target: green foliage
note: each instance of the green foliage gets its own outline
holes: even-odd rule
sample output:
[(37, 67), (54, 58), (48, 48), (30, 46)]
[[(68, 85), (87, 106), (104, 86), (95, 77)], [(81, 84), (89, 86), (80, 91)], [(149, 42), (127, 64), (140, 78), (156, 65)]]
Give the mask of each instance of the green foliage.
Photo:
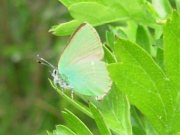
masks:
[[(0, 78), (1, 82), (0, 89), (0, 134), (27, 135), (35, 134), (62, 135), (157, 135), (176, 135), (180, 134), (180, 91), (180, 12), (180, 0), (59, 0), (61, 4), (56, 1), (47, 1), (43, 2), (38, 0), (34, 2), (21, 0), (4, 1), (0, 2), (0, 11), (4, 14), (0, 14), (1, 19), (0, 38), (0, 51), (1, 57)], [(63, 49), (63, 45), (66, 45), (66, 38), (55, 37), (54, 35), (59, 36), (64, 36), (69, 35), (83, 22), (87, 22), (97, 27), (98, 32), (103, 42), (103, 46), (105, 54), (104, 60), (107, 64), (108, 70), (113, 82), (112, 88), (102, 101), (97, 101), (92, 97), (86, 97), (75, 93), (73, 100), (69, 93), (63, 92), (50, 81), (51, 85), (56, 91), (52, 91), (47, 79), (50, 76), (48, 70), (44, 69), (35, 63), (34, 57), (40, 52), (46, 58), (58, 60), (60, 53)], [(64, 22), (52, 27), (56, 22)], [(48, 30), (51, 26), (50, 32), (55, 35), (48, 34)], [(50, 132), (44, 133), (48, 130)]]
[(136, 106), (151, 122), (159, 133), (164, 134), (171, 134), (173, 126), (171, 122), (178, 113), (173, 110), (177, 105), (176, 97), (177, 93), (171, 82), (149, 55), (140, 48), (134, 44), (130, 42), (122, 40), (118, 40), (116, 47), (117, 54), (121, 59), (121, 63), (111, 64), (109, 67), (112, 78), (115, 82), (118, 87), (122, 89), (127, 95), (130, 100), (130, 102)]
[(180, 40), (180, 19), (179, 14), (178, 14), (175, 12), (170, 20), (169, 19), (167, 23), (164, 27), (164, 36), (163, 40), (164, 44), (164, 58), (165, 70), (168, 76), (174, 83), (177, 87), (179, 90), (180, 86), (180, 52), (179, 48)]
[(99, 103), (100, 102), (96, 102), (96, 104), (99, 109), (102, 113), (105, 121), (110, 129), (111, 129), (115, 132), (119, 134), (127, 134), (131, 135), (132, 133), (131, 125), (130, 120), (130, 107), (129, 102), (126, 96), (114, 85), (115, 86), (112, 86), (111, 92), (107, 95), (105, 99)]
[[(152, 135), (166, 135), (179, 134), (180, 132), (178, 125), (180, 125), (180, 106), (179, 87), (180, 65), (179, 57), (180, 51), (180, 28), (179, 1), (174, 2), (170, 2), (167, 0), (158, 1), (152, 0), (152, 3), (145, 0), (136, 0), (132, 2), (131, 0), (114, 1), (106, 0), (99, 1), (89, 0), (77, 0), (73, 1), (69, 0), (60, 0), (67, 8), (73, 19), (73, 20), (53, 27), (50, 31), (54, 34), (59, 36), (71, 34), (77, 26), (83, 22), (88, 22), (95, 26), (99, 26), (108, 23), (109, 30), (106, 33), (106, 40), (104, 46), (105, 56), (104, 60), (109, 63), (108, 68), (111, 77), (114, 83), (108, 95), (101, 101), (95, 101), (94, 99), (85, 97), (78, 95), (86, 104), (82, 105), (77, 101), (63, 94), (59, 89), (55, 87), (56, 90), (79, 110), (84, 113), (96, 122), (97, 128), (100, 134), (130, 135), (134, 134), (137, 135), (141, 134)], [(67, 111), (66, 113), (72, 115), (64, 118), (68, 120), (73, 116), (71, 123), (66, 125), (77, 134), (81, 134), (87, 132), (86, 134), (93, 134), (86, 125), (71, 112)], [(81, 125), (82, 133), (72, 126), (75, 121)], [(177, 11), (172, 12), (173, 10), (171, 5), (176, 4)], [(88, 104), (89, 108), (85, 105)]]
[[(171, 98), (172, 102), (172, 108), (169, 115), (171, 116), (171, 122), (170, 126), (171, 130), (170, 129), (171, 133), (177, 133), (179, 130), (178, 126), (180, 121), (180, 115), (179, 111), (180, 103), (179, 101), (180, 97), (179, 93), (180, 87), (180, 37), (180, 15), (175, 12), (174, 13), (169, 21), (168, 21), (164, 28), (164, 61), (165, 71), (172, 84), (171, 85), (171, 91), (172, 95), (174, 93)], [(174, 42), (169, 42), (172, 41)]]
[(104, 121), (102, 115), (100, 111), (98, 111), (98, 109), (92, 104), (90, 104), (90, 108), (96, 122), (97, 126), (98, 127), (101, 134), (111, 135), (111, 133), (108, 127)]
[[(71, 21), (64, 24), (61, 24), (53, 27), (51, 30), (55, 35), (66, 35), (72, 33), (73, 30), (81, 23), (85, 21), (86, 21), (96, 26), (101, 25), (107, 23), (121, 21), (125, 21), (132, 20), (136, 22), (140, 22), (149, 26), (153, 26), (155, 22), (155, 19), (157, 16), (153, 10), (152, 6), (146, 1), (144, 0), (134, 0), (133, 2), (130, 0), (121, 0), (123, 1), (116, 0), (110, 1), (112, 0), (93, 1), (95, 0), (81, 0), (73, 1), (65, 0), (61, 0), (61, 1), (68, 9), (74, 20)], [(95, 14), (93, 13), (96, 12)]]
[[(90, 109), (85, 106), (78, 101), (76, 101), (70, 97), (69, 97), (62, 92), (61, 90), (54, 86), (52, 82), (50, 80), (50, 82), (54, 89), (55, 88), (58, 93), (70, 103), (74, 105), (74, 107), (75, 107), (88, 116), (94, 119), (95, 119), (96, 122), (98, 127), (99, 127), (99, 130), (102, 134), (107, 133), (105, 134), (110, 134), (109, 132), (109, 128), (113, 130), (115, 132), (121, 134), (132, 134), (130, 120), (130, 113), (129, 109), (130, 109), (129, 103), (127, 99), (123, 93), (114, 86), (113, 85), (112, 92), (107, 96), (106, 96), (104, 100), (100, 102), (93, 99), (90, 99), (92, 103), (90, 105)], [(76, 133), (80, 133), (78, 131), (74, 130)], [(98, 108), (99, 109), (95, 108), (95, 104)], [(74, 129), (71, 124), (71, 129)], [(78, 128), (78, 129), (82, 129), (83, 130), (82, 128)], [(103, 121), (100, 119), (104, 119)], [(112, 108), (111, 109), (111, 110), (108, 109)], [(116, 119), (116, 121), (113, 120)], [(67, 124), (68, 125), (69, 121)]]
[(74, 130), (74, 131), (80, 135), (85, 135), (83, 134), (88, 135), (92, 135), (91, 131), (90, 131), (84, 123), (76, 116), (71, 112), (67, 110), (65, 110), (67, 111), (62, 113), (64, 113), (64, 117), (68, 126), (69, 127)]
[(74, 132), (67, 127), (62, 125), (58, 125), (57, 127), (56, 125), (56, 130), (53, 131), (53, 133), (49, 133), (48, 131), (48, 135), (76, 135)]
[(169, 15), (172, 11), (172, 9), (169, 1), (167, 0), (152, 0), (152, 3), (153, 7), (154, 7), (161, 18), (164, 18)]

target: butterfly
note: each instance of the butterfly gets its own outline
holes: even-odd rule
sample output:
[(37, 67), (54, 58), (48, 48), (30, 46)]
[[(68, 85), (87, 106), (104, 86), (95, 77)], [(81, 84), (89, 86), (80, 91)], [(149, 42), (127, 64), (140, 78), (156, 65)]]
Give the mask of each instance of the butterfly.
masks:
[(102, 44), (98, 34), (96, 31), (91, 25), (87, 23), (82, 23), (72, 35), (68, 44), (61, 56), (57, 68), (52, 65), (42, 58), (40, 58), (39, 63), (45, 64), (48, 65), (53, 68), (52, 74), (51, 74), (53, 78), (54, 84), (58, 85), (63, 89), (68, 89), (72, 90), (72, 91), (83, 95), (96, 97), (97, 100), (102, 100), (111, 88), (112, 82), (110, 78), (107, 70), (106, 63), (102, 61), (103, 57), (104, 57), (104, 53)]

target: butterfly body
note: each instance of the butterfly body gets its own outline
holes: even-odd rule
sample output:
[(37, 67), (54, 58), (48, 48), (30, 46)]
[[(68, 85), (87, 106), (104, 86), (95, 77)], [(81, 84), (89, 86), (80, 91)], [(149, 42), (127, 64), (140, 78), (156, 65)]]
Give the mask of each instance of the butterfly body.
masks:
[(64, 78), (62, 76), (64, 75), (60, 75), (57, 69), (53, 69), (51, 76), (53, 77), (53, 81), (56, 86), (58, 85), (60, 87), (64, 90), (68, 90), (66, 89), (71, 90), (72, 88), (69, 83), (68, 83), (66, 79), (62, 79)]

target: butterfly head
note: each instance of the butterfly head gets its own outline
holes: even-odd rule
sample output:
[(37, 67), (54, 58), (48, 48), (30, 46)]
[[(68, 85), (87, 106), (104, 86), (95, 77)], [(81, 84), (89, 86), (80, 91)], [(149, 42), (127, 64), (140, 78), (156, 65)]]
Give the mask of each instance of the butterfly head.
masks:
[(36, 61), (39, 63), (46, 66), (50, 67), (51, 71), (50, 70), (51, 74), (51, 75), (53, 79), (53, 81), (55, 85), (59, 85), (61, 88), (66, 89), (72, 89), (72, 87), (66, 82), (67, 81), (63, 79), (60, 74), (57, 68), (47, 61), (38, 55), (37, 56), (38, 60)]
[(53, 78), (54, 84), (57, 85), (57, 84), (62, 85), (60, 84), (61, 80), (61, 79), (57, 69), (53, 69), (52, 73), (51, 71), (51, 75)]

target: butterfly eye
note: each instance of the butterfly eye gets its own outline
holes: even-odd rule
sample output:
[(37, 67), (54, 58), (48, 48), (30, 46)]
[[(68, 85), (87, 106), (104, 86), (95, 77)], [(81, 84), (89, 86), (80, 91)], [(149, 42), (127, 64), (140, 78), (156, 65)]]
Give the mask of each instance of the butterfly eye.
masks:
[(58, 76), (58, 72), (57, 69), (54, 69), (52, 73), (54, 77), (55, 76)]

